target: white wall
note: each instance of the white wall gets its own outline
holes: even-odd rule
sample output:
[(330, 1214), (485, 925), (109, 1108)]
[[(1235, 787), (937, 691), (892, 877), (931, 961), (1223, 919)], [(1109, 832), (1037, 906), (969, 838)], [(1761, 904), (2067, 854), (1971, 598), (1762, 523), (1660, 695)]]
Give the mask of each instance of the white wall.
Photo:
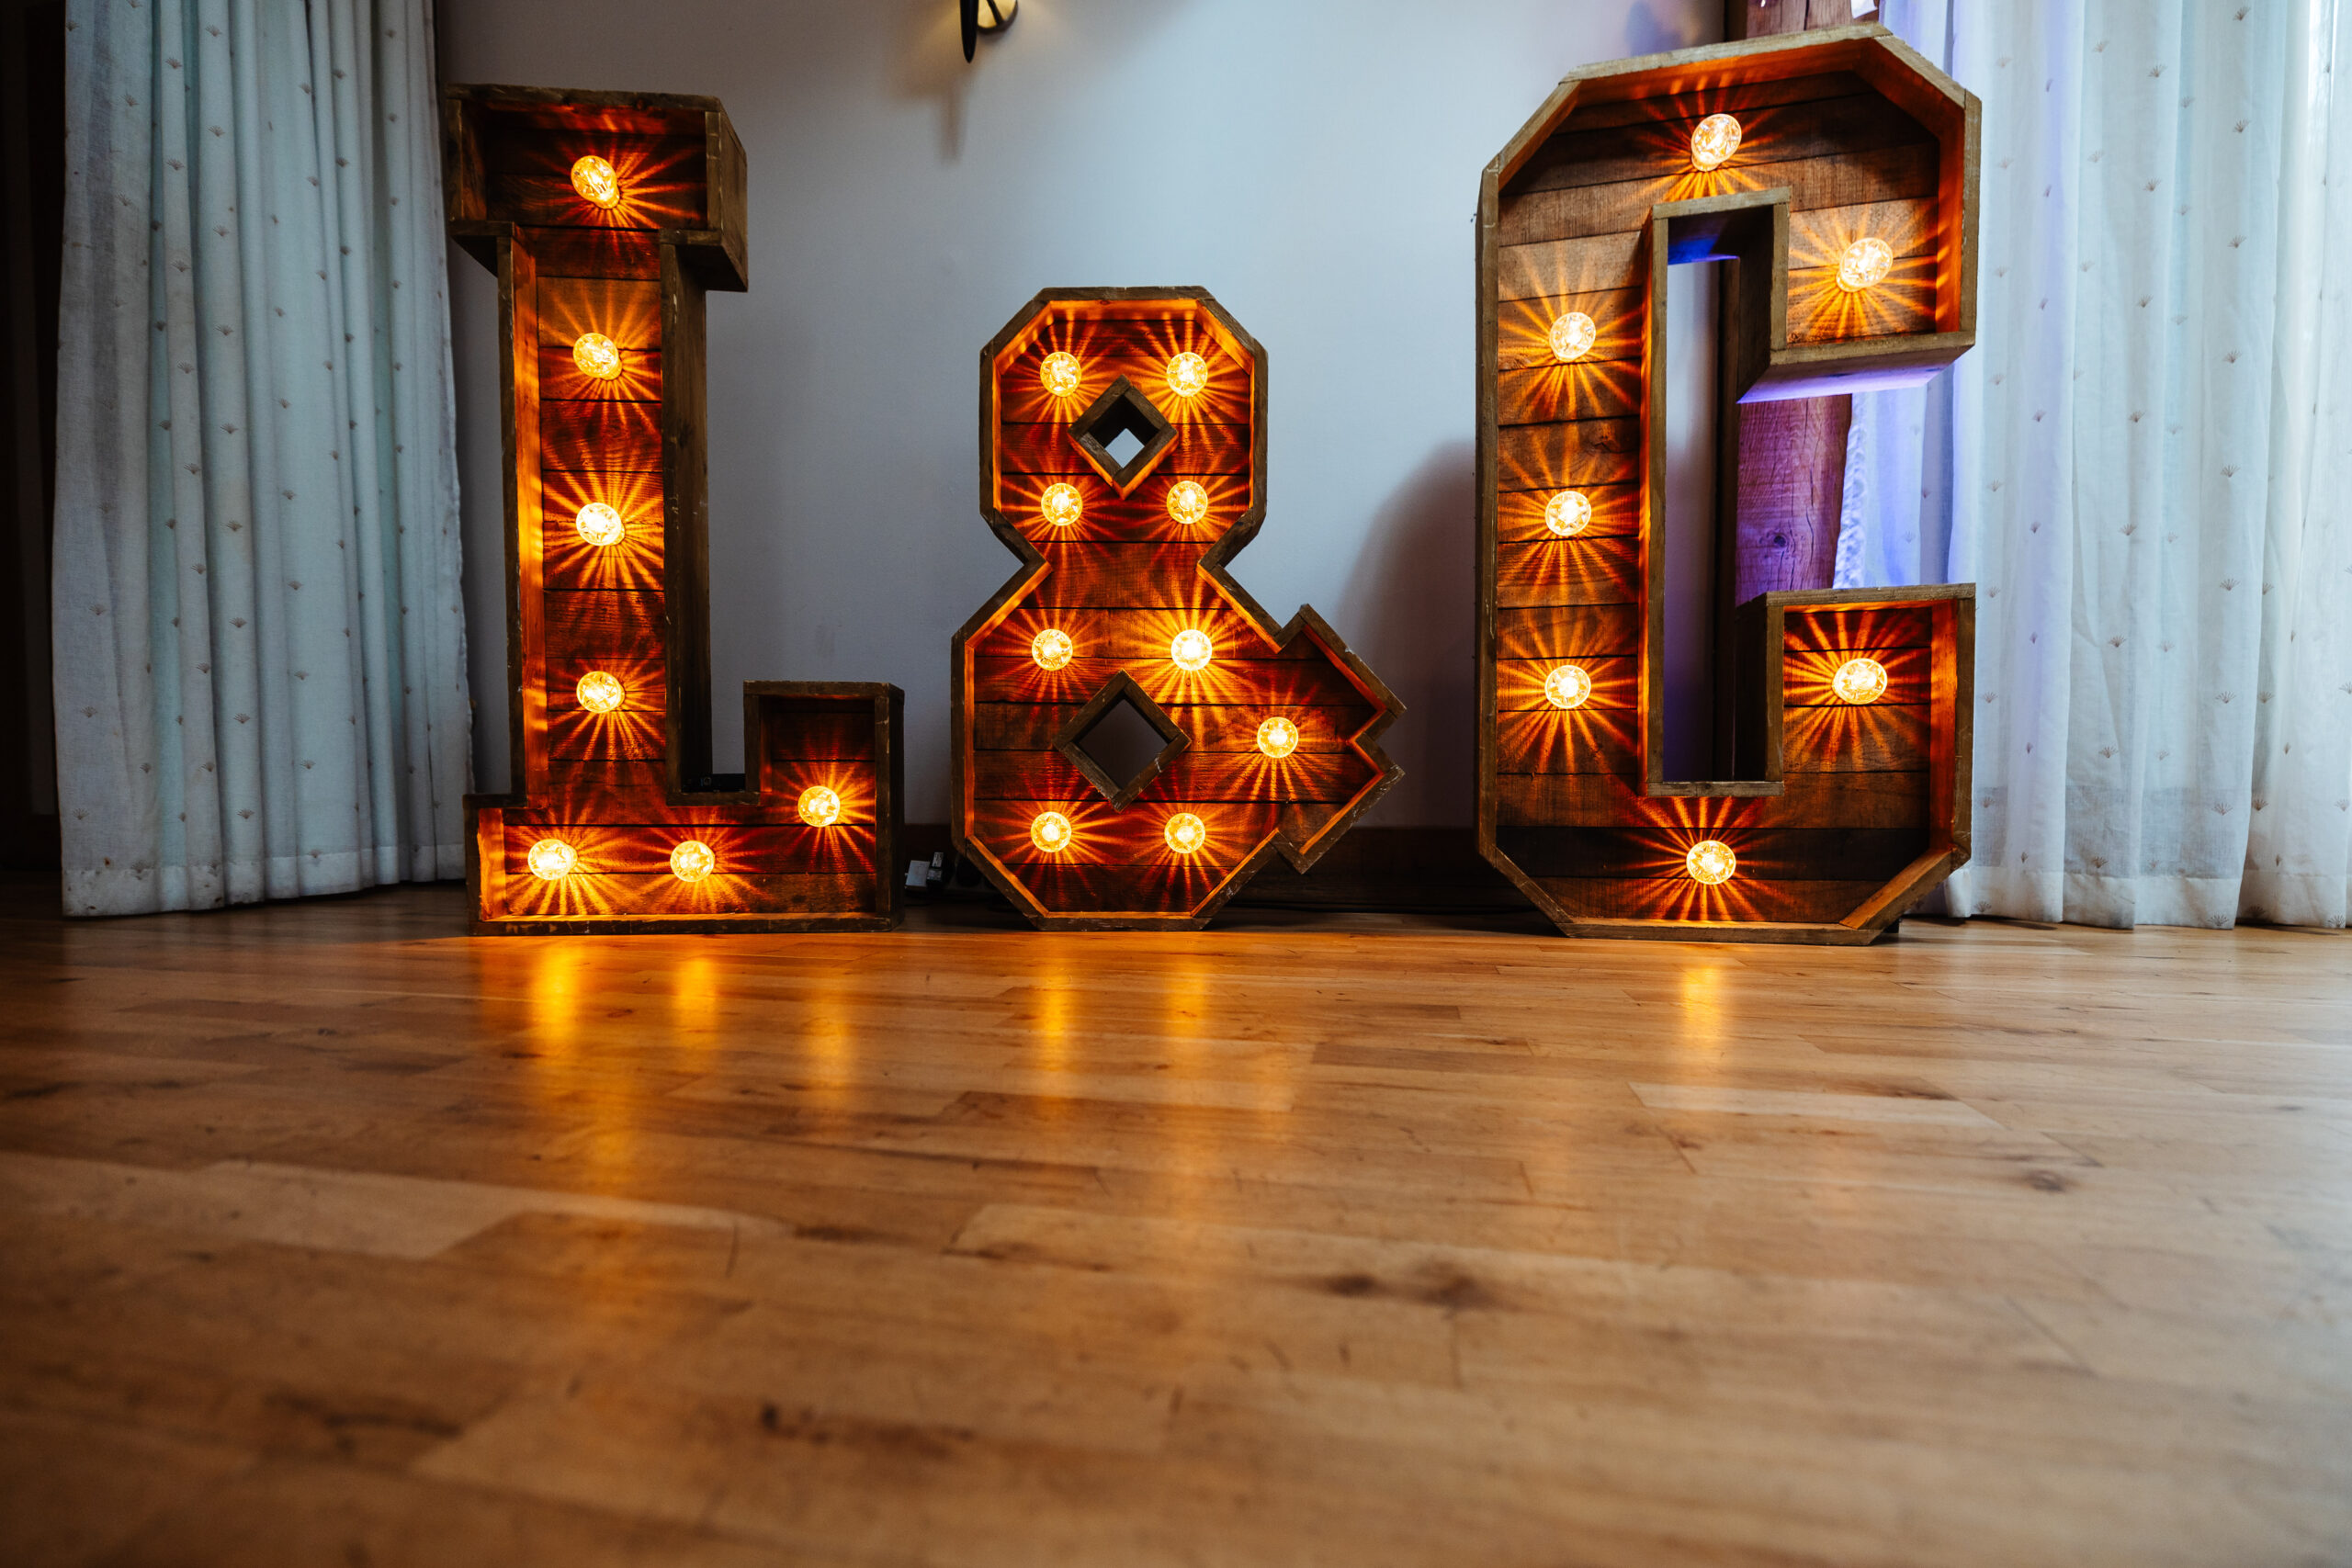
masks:
[[(723, 99), (749, 152), (752, 292), (709, 297), (711, 572), (718, 766), (740, 766), (740, 682), (748, 679), (888, 679), (908, 692), (910, 821), (946, 818), (948, 639), (1014, 565), (977, 514), (977, 351), (1034, 292), (1050, 285), (1204, 285), (1266, 347), (1270, 366), (1269, 517), (1235, 571), (1277, 618), (1311, 602), (1402, 697), (1410, 710), (1386, 740), (1406, 774), (1370, 821), (1464, 825), (1472, 814), (1474, 209), (1480, 169), (1570, 66), (1718, 39), (1721, 0), (1023, 0), (1015, 28), (964, 65), (948, 0), (440, 0), (443, 80), (709, 94)], [(506, 776), (495, 292), (489, 274), (452, 249), (479, 781), (501, 788)]]

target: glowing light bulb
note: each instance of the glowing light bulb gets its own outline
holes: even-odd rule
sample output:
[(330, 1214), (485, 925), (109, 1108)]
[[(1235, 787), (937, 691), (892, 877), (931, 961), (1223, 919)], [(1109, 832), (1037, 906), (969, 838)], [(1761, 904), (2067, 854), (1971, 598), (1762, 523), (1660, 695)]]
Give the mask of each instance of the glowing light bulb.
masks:
[(1179, 632), (1170, 643), (1170, 657), (1179, 668), (1189, 672), (1196, 672), (1205, 668), (1212, 660), (1213, 646), (1208, 635), (1196, 628), (1187, 628)]
[(571, 183), (579, 195), (601, 209), (610, 210), (617, 207), (620, 201), (620, 186), (614, 165), (603, 158), (593, 154), (580, 157), (571, 168)]
[(711, 874), (716, 865), (715, 854), (708, 845), (697, 839), (680, 841), (671, 852), (669, 863), (672, 873), (679, 881), (690, 884), (700, 882)]
[(1300, 737), (1296, 725), (1286, 718), (1273, 717), (1263, 721), (1257, 730), (1256, 742), (1258, 750), (1268, 758), (1278, 760), (1290, 756), (1296, 749)]
[(1074, 641), (1065, 633), (1056, 628), (1047, 628), (1037, 633), (1031, 643), (1032, 659), (1042, 670), (1056, 671), (1068, 666), (1074, 655)]
[(1566, 363), (1580, 359), (1592, 348), (1597, 337), (1597, 328), (1592, 319), (1584, 312), (1571, 310), (1555, 319), (1548, 330), (1549, 345), (1556, 360)]
[(1705, 886), (1718, 886), (1731, 879), (1736, 869), (1736, 857), (1730, 846), (1719, 840), (1706, 840), (1693, 845), (1686, 854), (1686, 869), (1690, 878)]
[(1200, 850), (1206, 844), (1207, 835), (1205, 825), (1200, 818), (1191, 813), (1178, 813), (1167, 819), (1163, 836), (1169, 849), (1180, 854), (1191, 855)]
[(1571, 536), (1583, 532), (1591, 523), (1592, 508), (1589, 498), (1580, 491), (1563, 491), (1554, 496), (1546, 505), (1544, 518), (1547, 526), (1555, 536)]
[(1857, 292), (1872, 287), (1883, 280), (1891, 270), (1894, 258), (1891, 246), (1883, 240), (1871, 235), (1856, 241), (1846, 248), (1838, 263), (1838, 280), (1840, 288), (1848, 292)]
[(1047, 811), (1037, 815), (1033, 820), (1030, 830), (1031, 841), (1037, 850), (1047, 854), (1058, 853), (1069, 847), (1074, 838), (1074, 829), (1069, 818), (1061, 813)]
[(1078, 392), (1081, 379), (1082, 367), (1076, 355), (1057, 350), (1046, 355), (1040, 365), (1040, 379), (1046, 392), (1057, 399), (1072, 397)]
[(1589, 673), (1579, 666), (1566, 663), (1555, 669), (1547, 675), (1544, 685), (1545, 695), (1554, 706), (1563, 709), (1573, 709), (1583, 705), (1590, 695), (1592, 683)]
[(1844, 702), (1854, 705), (1864, 705), (1873, 702), (1887, 690), (1889, 677), (1883, 666), (1872, 659), (1863, 657), (1847, 660), (1838, 667), (1833, 678), (1832, 684), (1837, 695)]
[(813, 827), (829, 827), (838, 822), (842, 813), (842, 801), (837, 792), (826, 786), (815, 785), (803, 790), (797, 799), (797, 810), (801, 822)]
[(526, 864), (533, 874), (541, 880), (548, 882), (560, 881), (571, 873), (577, 864), (577, 854), (571, 845), (562, 840), (550, 838), (536, 841), (527, 852)]
[(1714, 172), (1730, 159), (1739, 147), (1742, 137), (1742, 129), (1738, 120), (1731, 115), (1718, 113), (1707, 116), (1695, 127), (1690, 139), (1690, 152), (1692, 168), (1702, 173)]
[(1079, 523), (1083, 510), (1082, 497), (1076, 487), (1068, 483), (1056, 483), (1047, 487), (1040, 498), (1040, 513), (1046, 523), (1055, 527), (1068, 527)]
[(595, 671), (582, 675), (576, 685), (576, 696), (582, 706), (589, 711), (603, 714), (619, 710), (625, 700), (625, 688), (616, 677), (605, 671)]
[(617, 544), (626, 535), (626, 525), (617, 511), (608, 504), (600, 502), (590, 503), (580, 510), (575, 518), (575, 528), (580, 537), (591, 546), (602, 547)]
[(595, 333), (587, 333), (575, 341), (573, 352), (575, 366), (584, 375), (594, 379), (607, 380), (616, 378), (622, 372), (622, 355), (616, 344), (607, 336)]
[(1166, 383), (1171, 392), (1180, 397), (1190, 398), (1204, 390), (1209, 381), (1208, 366), (1204, 357), (1193, 352), (1183, 352), (1173, 356), (1168, 363), (1165, 373)]
[(1209, 499), (1205, 489), (1196, 481), (1183, 479), (1171, 486), (1167, 494), (1166, 510), (1170, 518), (1180, 525), (1189, 527), (1197, 525), (1206, 518), (1209, 507)]

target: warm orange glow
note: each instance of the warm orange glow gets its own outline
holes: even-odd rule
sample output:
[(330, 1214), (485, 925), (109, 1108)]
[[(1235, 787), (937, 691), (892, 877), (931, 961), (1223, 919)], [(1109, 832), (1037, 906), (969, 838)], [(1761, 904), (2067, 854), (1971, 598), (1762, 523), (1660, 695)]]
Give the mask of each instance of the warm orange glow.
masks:
[(1172, 356), (1168, 363), (1165, 374), (1166, 383), (1172, 393), (1182, 398), (1193, 397), (1205, 390), (1209, 382), (1208, 367), (1205, 360), (1197, 353), (1184, 352)]
[(1057, 527), (1069, 527), (1078, 523), (1082, 513), (1083, 504), (1080, 493), (1075, 486), (1063, 482), (1048, 486), (1040, 498), (1040, 513), (1046, 523)]
[(1694, 128), (1690, 143), (1690, 164), (1698, 172), (1710, 173), (1718, 169), (1732, 157), (1741, 143), (1742, 130), (1739, 121), (1728, 114), (1716, 113), (1706, 117)]
[(1040, 382), (1048, 394), (1058, 399), (1073, 397), (1078, 391), (1081, 381), (1082, 367), (1077, 356), (1067, 352), (1057, 351), (1046, 355), (1040, 365)]
[(1573, 709), (1583, 705), (1591, 694), (1592, 682), (1588, 671), (1575, 664), (1566, 664), (1550, 671), (1544, 684), (1545, 695), (1554, 706), (1563, 709)]
[(676, 845), (670, 854), (669, 863), (672, 873), (681, 882), (691, 884), (700, 882), (711, 874), (716, 866), (716, 856), (708, 845), (698, 840), (686, 840)]
[(560, 839), (549, 838), (536, 841), (527, 853), (526, 863), (533, 874), (541, 880), (548, 882), (560, 881), (575, 869), (578, 857), (571, 845)]
[(1032, 844), (1041, 852), (1049, 854), (1057, 853), (1069, 847), (1074, 838), (1074, 830), (1069, 818), (1058, 812), (1047, 811), (1037, 815), (1033, 820), (1030, 830)]
[(1597, 328), (1592, 319), (1584, 312), (1571, 310), (1555, 319), (1548, 331), (1549, 346), (1556, 360), (1566, 363), (1580, 359), (1590, 350), (1597, 337)]
[(1209, 500), (1205, 489), (1195, 481), (1184, 479), (1171, 486), (1167, 495), (1166, 509), (1170, 518), (1182, 526), (1196, 526), (1207, 517)]
[(1286, 718), (1273, 717), (1263, 721), (1258, 728), (1256, 739), (1258, 750), (1268, 758), (1278, 760), (1291, 756), (1299, 743), (1299, 732), (1295, 724)]
[(1206, 633), (1195, 628), (1187, 628), (1179, 632), (1170, 643), (1170, 657), (1179, 668), (1189, 672), (1197, 672), (1208, 667), (1213, 656), (1213, 644)]
[(1862, 705), (1873, 702), (1887, 690), (1889, 677), (1883, 666), (1872, 659), (1862, 657), (1847, 660), (1840, 665), (1833, 676), (1832, 684), (1837, 695), (1847, 704)]
[(1849, 293), (1871, 288), (1884, 279), (1893, 267), (1894, 258), (1893, 249), (1884, 240), (1872, 236), (1866, 236), (1850, 243), (1840, 257), (1838, 269), (1838, 282), (1840, 288)]
[(594, 713), (605, 714), (616, 711), (623, 705), (626, 694), (621, 682), (610, 673), (599, 670), (582, 675), (575, 685), (576, 695), (582, 706)]
[(599, 502), (582, 507), (575, 518), (575, 528), (580, 537), (591, 546), (602, 547), (617, 544), (626, 535), (626, 526), (618, 512), (608, 504)]
[(842, 814), (842, 801), (838, 793), (830, 787), (815, 785), (803, 790), (798, 797), (797, 810), (801, 822), (813, 827), (829, 827), (838, 822)]
[(1057, 671), (1068, 666), (1074, 655), (1074, 641), (1065, 633), (1054, 627), (1037, 632), (1031, 644), (1032, 658), (1038, 667), (1046, 671)]
[(1591, 502), (1582, 491), (1570, 490), (1558, 492), (1547, 503), (1544, 514), (1546, 525), (1555, 535), (1566, 537), (1578, 534), (1590, 525), (1592, 514)]
[(622, 352), (610, 338), (599, 333), (587, 333), (575, 341), (573, 351), (574, 365), (584, 375), (594, 379), (607, 380), (617, 378), (622, 373)]
[(1199, 817), (1191, 813), (1178, 813), (1168, 818), (1163, 834), (1165, 841), (1170, 850), (1180, 854), (1189, 855), (1196, 852), (1206, 845), (1207, 836), (1205, 825)]
[(620, 205), (621, 196), (619, 181), (614, 166), (604, 158), (592, 154), (580, 157), (571, 168), (571, 183), (578, 194), (602, 209), (610, 210)]
[(1691, 879), (1704, 886), (1718, 886), (1730, 880), (1736, 874), (1736, 856), (1728, 845), (1718, 840), (1704, 840), (1693, 845), (1686, 854), (1686, 868)]

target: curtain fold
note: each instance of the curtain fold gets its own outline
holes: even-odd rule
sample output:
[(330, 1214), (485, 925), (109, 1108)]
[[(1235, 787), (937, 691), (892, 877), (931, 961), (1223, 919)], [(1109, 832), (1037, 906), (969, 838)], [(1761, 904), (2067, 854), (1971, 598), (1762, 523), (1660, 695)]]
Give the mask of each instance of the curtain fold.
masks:
[(1947, 10), (1938, 0), (1889, 5), (1888, 21), (1933, 59), (1941, 35), (1953, 73), (1984, 102), (1978, 348), (1926, 390), (1858, 398), (1838, 560), (1841, 585), (1975, 580), (1980, 588), (1973, 805), (1975, 858), (1948, 890), (1956, 911), (2098, 924), (2229, 925), (2238, 919), (2343, 927), (2352, 883), (2352, 422), (2346, 380), (2352, 339), (2344, 257), (2352, 241), (2352, 111), (2334, 112), (2331, 68), (2348, 44), (2338, 0), (2282, 0), (2257, 6), (2206, 0), (1996, 0)]
[(429, 0), (73, 0), (68, 11), (68, 211), (62, 290), (54, 626), (66, 912), (89, 916), (192, 908), (464, 874), (461, 799), (469, 771), (452, 400)]

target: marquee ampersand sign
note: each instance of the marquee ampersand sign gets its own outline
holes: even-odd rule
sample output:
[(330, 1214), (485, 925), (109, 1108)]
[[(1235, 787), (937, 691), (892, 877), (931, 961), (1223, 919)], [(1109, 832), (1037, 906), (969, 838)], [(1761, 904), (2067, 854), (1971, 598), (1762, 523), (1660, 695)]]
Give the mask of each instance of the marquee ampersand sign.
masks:
[(899, 923), (899, 882), (893, 870), (902, 799), (901, 693), (884, 682), (747, 682), (743, 779), (711, 779), (704, 372), (706, 288), (745, 289), (743, 150), (716, 98), (454, 85), (444, 96), (450, 234), (500, 278), (514, 792), (469, 796), (469, 878), (478, 932), (879, 930)]
[(1201, 288), (1049, 290), (1035, 297), (980, 354), (981, 511), (1023, 567), (954, 638), (955, 839), (1025, 916), (1043, 928), (1196, 929), (1277, 852), (1304, 871), (1400, 775), (1374, 741), (1403, 708), (1311, 607), (1278, 626), (1225, 570), (1265, 517), (1264, 351)]
[[(1485, 172), (1479, 218), (1479, 842), (1483, 853), (1570, 935), (1867, 943), (1967, 858), (1973, 587), (1846, 590), (1773, 580), (1740, 532), (1740, 496), (1770, 481), (1773, 453), (1740, 440), (1743, 406), (1920, 382), (1973, 344), (1978, 102), (1880, 27), (1860, 25), (1613, 62), (1571, 74)], [(1713, 745), (1707, 778), (1671, 778), (1667, 762), (1667, 300), (1671, 263), (1722, 262), (1713, 585), (1711, 711), (1693, 716)]]

